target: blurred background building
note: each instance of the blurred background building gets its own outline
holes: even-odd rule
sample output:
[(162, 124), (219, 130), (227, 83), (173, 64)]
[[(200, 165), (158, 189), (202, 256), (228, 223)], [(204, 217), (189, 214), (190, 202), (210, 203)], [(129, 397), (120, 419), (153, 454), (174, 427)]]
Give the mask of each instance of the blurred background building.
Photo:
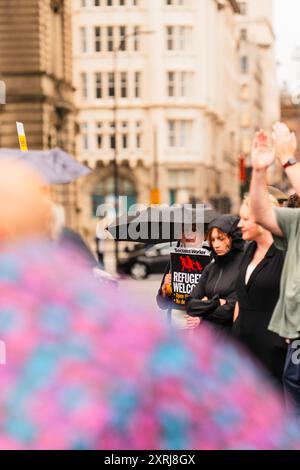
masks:
[[(277, 75), (277, 69), (275, 47), (275, 35), (273, 27), (273, 0), (261, 0), (257, 1), (249, 0), (247, 1), (239, 2), (240, 13), (237, 17), (237, 22), (239, 41), (239, 85), (240, 89), (239, 98), (239, 142), (241, 173), (242, 193), (248, 190), (251, 172), (250, 156), (252, 139), (255, 132), (260, 129), (270, 129), (275, 122), (280, 119), (280, 93)], [(270, 174), (270, 183), (279, 185), (283, 176), (280, 165), (275, 165)]]
[[(6, 82), (6, 106), (1, 106), (0, 119), (1, 130), (0, 137), (0, 147), (18, 148), (18, 140), (16, 128), (16, 120), (24, 123), (29, 149), (45, 149), (58, 146), (71, 153), (75, 154), (75, 121), (74, 90), (72, 82), (71, 9), (72, 0), (53, 0), (49, 1), (33, 0), (0, 0), (0, 79)], [(68, 224), (76, 228), (76, 193), (74, 185), (55, 187), (54, 191), (56, 199), (64, 204)]]
[[(0, 147), (17, 147), (15, 120), (24, 122), (29, 147), (33, 149), (59, 146), (89, 165), (94, 171), (92, 175), (71, 186), (56, 188), (56, 196), (67, 208), (67, 224), (82, 229), (93, 238), (97, 221), (95, 214), (97, 206), (105, 201), (114, 204), (116, 194), (128, 196), (128, 203), (178, 203), (202, 201), (211, 202), (222, 212), (237, 212), (240, 200), (240, 186), (246, 190), (250, 172), (249, 161), (251, 140), (254, 132), (261, 127), (269, 128), (280, 116), (280, 103), (275, 61), (272, 0), (236, 2), (232, 0), (0, 0), (0, 79), (5, 81), (7, 89), (6, 105), (0, 105)], [(281, 170), (272, 172), (273, 183), (280, 182)]]
[[(77, 141), (79, 158), (95, 169), (94, 174), (85, 180), (82, 190), (82, 220), (87, 226), (99, 202), (113, 201), (114, 193), (113, 161), (117, 147), (120, 194), (129, 196), (129, 203), (139, 202), (148, 205), (154, 196), (163, 203), (182, 203), (192, 201), (212, 201), (223, 211), (237, 210), (239, 198), (238, 159), (238, 62), (235, 18), (239, 7), (234, 0), (74, 0), (73, 32), (74, 80), (79, 123), (81, 131)], [(115, 129), (116, 106), (117, 110), (117, 125)]]
[[(298, 143), (300, 141), (300, 99), (299, 88), (296, 94), (287, 88), (283, 88), (281, 95), (281, 111), (282, 119), (288, 126), (296, 135)], [(283, 189), (288, 192), (290, 188), (290, 183), (287, 177), (284, 173), (281, 183)], [(291, 191), (292, 193), (295, 191)]]

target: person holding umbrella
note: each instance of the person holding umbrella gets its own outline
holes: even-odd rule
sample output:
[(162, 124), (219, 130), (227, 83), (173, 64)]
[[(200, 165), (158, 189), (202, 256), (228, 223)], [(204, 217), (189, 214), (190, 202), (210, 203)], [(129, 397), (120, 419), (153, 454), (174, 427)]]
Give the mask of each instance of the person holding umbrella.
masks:
[[(170, 262), (166, 267), (160, 287), (157, 296), (157, 303), (160, 309), (165, 310), (169, 308), (170, 304), (170, 297), (172, 293), (171, 286), (171, 281)], [(208, 249), (209, 247), (203, 236), (198, 232), (190, 232), (192, 233), (183, 234), (180, 242), (178, 242), (178, 246), (186, 248), (203, 248)]]
[[(205, 209), (204, 205), (203, 224), (195, 224), (188, 228), (189, 229), (183, 227), (181, 238), (178, 242), (178, 247), (199, 249), (201, 248), (206, 250), (207, 255), (210, 255), (210, 249), (205, 237), (205, 231), (207, 230), (208, 224), (217, 214), (213, 209)], [(180, 320), (178, 322), (178, 315), (176, 315), (176, 311), (172, 309), (173, 304), (171, 299), (172, 295), (172, 290), (171, 283), (172, 285), (170, 266), (170, 261), (166, 267), (164, 273), (156, 298), (158, 307), (162, 310), (167, 310), (168, 319), (173, 323), (177, 323), (180, 328), (187, 328), (186, 320), (180, 316)]]

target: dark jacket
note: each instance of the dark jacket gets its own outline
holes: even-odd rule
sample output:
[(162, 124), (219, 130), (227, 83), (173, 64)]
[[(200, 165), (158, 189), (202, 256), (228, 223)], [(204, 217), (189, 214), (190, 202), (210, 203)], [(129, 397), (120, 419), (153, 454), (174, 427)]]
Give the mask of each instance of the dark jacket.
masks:
[[(236, 299), (236, 283), (241, 262), (243, 257), (244, 245), (240, 230), (236, 228), (240, 218), (232, 216), (221, 216), (216, 219), (210, 224), (210, 228), (216, 227), (232, 237), (232, 246), (230, 252), (223, 256), (218, 256), (213, 252), (213, 260), (204, 270), (199, 282), (187, 300), (186, 307), (187, 313), (191, 316), (200, 316), (206, 321), (224, 330), (230, 330), (233, 324), (233, 316)], [(219, 299), (226, 299), (226, 304), (221, 306)], [(209, 301), (202, 301), (202, 297), (207, 297)]]
[(265, 257), (254, 270), (247, 285), (245, 283), (245, 277), (247, 268), (253, 258), (257, 246), (255, 242), (251, 242), (246, 249), (237, 281), (237, 297), (239, 304), (239, 316), (234, 326), (233, 330), (235, 334), (251, 351), (264, 365), (274, 377), (280, 380), (282, 375), (287, 347), (284, 340), (274, 333), (268, 330), (268, 326), (274, 309), (278, 299), (280, 290), (280, 279), (285, 256), (284, 252), (276, 248), (274, 244), (269, 249)]

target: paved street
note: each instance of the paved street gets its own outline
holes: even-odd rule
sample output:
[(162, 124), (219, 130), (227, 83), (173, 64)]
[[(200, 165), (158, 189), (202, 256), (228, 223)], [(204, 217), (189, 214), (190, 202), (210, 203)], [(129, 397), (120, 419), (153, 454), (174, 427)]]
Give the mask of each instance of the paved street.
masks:
[(139, 281), (134, 280), (129, 277), (124, 279), (121, 279), (119, 283), (120, 287), (129, 295), (132, 295), (136, 302), (146, 306), (150, 309), (157, 312), (162, 312), (157, 308), (156, 301), (156, 295), (161, 281), (162, 275), (151, 275), (148, 279)]

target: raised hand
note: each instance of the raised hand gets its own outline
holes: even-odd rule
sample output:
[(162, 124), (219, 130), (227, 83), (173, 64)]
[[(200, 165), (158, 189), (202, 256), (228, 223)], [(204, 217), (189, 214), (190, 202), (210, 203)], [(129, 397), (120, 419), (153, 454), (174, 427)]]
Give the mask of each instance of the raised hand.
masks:
[(273, 127), (273, 131), (272, 135), (276, 153), (276, 155), (284, 165), (289, 159), (289, 158), (294, 157), (297, 149), (297, 140), (294, 132), (290, 132), (289, 128), (283, 123), (277, 122)]
[(171, 273), (169, 272), (165, 277), (165, 279), (162, 288), (162, 293), (163, 297), (170, 296), (172, 295), (171, 288)]
[(254, 170), (260, 170), (267, 169), (274, 161), (275, 157), (275, 153), (274, 149), (270, 148), (268, 144), (268, 138), (265, 131), (261, 130), (255, 134), (255, 137), (253, 142), (251, 156), (252, 166)]

